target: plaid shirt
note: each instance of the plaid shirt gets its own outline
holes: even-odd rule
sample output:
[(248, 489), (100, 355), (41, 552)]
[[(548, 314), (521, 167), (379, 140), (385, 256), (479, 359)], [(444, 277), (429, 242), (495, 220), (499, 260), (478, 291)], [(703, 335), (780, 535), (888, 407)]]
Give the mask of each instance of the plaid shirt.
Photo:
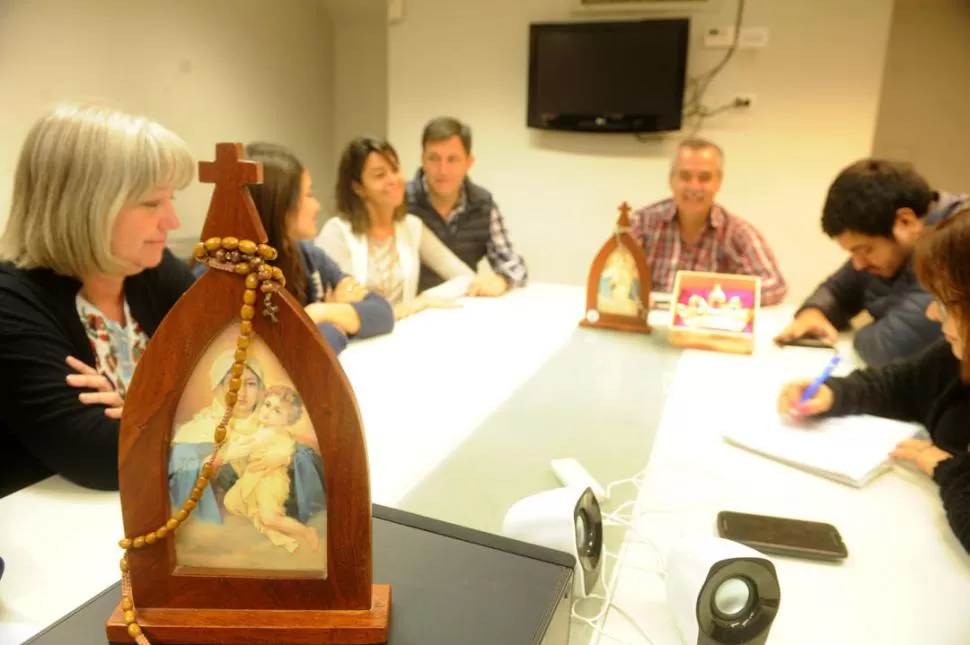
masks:
[[(486, 245), (486, 256), (490, 265), (495, 273), (506, 277), (510, 286), (525, 286), (528, 277), (526, 266), (522, 257), (514, 251), (503, 216), (495, 204), (490, 212), (489, 239)], [(467, 196), (463, 187), (457, 204), (444, 220), (452, 233), (456, 233), (461, 223), (461, 215), (467, 207)], [(421, 173), (422, 186), (426, 195), (430, 195), (426, 177)]]
[(643, 247), (652, 273), (652, 290), (666, 293), (672, 292), (677, 271), (682, 270), (713, 272), (757, 276), (761, 278), (761, 303), (765, 305), (777, 304), (785, 297), (788, 288), (770, 248), (762, 236), (752, 225), (715, 204), (705, 227), (697, 241), (689, 246), (682, 241), (676, 215), (676, 208), (671, 198), (637, 209), (631, 216), (631, 233)]

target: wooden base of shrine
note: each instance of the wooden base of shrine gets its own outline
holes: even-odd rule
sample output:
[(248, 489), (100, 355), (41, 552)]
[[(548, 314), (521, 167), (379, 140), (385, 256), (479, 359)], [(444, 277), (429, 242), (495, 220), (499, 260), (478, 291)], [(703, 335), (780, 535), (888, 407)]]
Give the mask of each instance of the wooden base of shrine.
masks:
[[(387, 642), (390, 613), (390, 585), (373, 585), (371, 609), (367, 610), (305, 611), (268, 610), (137, 609), (138, 622), (151, 645), (377, 645)], [(135, 643), (128, 633), (123, 611), (119, 605), (105, 624), (110, 643)]]
[(596, 322), (591, 322), (584, 318), (579, 323), (581, 327), (603, 329), (632, 333), (652, 334), (652, 328), (640, 319), (634, 319), (630, 321), (618, 320), (603, 320), (602, 318)]
[(680, 328), (671, 328), (669, 332), (669, 340), (672, 345), (683, 348), (708, 350), (729, 353), (750, 355), (754, 352), (755, 346), (754, 333), (722, 333), (711, 331), (699, 331)]

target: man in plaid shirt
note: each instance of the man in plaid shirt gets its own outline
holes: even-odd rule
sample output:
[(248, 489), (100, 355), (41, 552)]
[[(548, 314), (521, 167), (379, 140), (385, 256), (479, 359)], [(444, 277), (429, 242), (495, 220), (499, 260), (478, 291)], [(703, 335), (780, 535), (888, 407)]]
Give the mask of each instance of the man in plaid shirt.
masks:
[[(439, 117), (428, 123), (422, 134), (422, 166), (413, 180), (408, 183), (407, 194), (409, 212), (419, 217), (430, 230), (463, 261), (475, 271), (483, 257), (487, 257), (493, 273), (479, 274), (470, 286), (469, 296), (500, 296), (513, 286), (524, 286), (527, 280), (527, 269), (522, 257), (513, 250), (504, 218), (490, 192), (470, 181), (467, 175), (474, 161), (471, 151), (471, 132), (468, 126), (451, 117)], [(419, 292), (442, 283), (442, 278), (426, 265), (422, 265), (419, 281)]]
[(677, 270), (686, 270), (749, 275), (761, 277), (761, 304), (768, 305), (779, 303), (785, 296), (788, 288), (771, 250), (764, 238), (750, 223), (728, 212), (715, 201), (723, 176), (723, 153), (717, 145), (704, 139), (688, 139), (679, 144), (670, 175), (670, 184), (673, 196), (635, 211), (631, 218), (631, 232), (644, 248), (652, 274), (652, 291), (672, 293)]

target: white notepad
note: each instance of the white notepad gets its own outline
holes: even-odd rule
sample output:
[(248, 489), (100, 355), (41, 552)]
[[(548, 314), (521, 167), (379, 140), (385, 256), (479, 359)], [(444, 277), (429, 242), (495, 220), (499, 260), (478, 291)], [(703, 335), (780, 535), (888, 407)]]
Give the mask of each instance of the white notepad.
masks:
[(762, 417), (744, 426), (731, 429), (723, 433), (724, 439), (730, 443), (797, 468), (856, 487), (862, 487), (890, 468), (893, 461), (887, 456), (900, 441), (916, 436), (922, 429), (921, 425), (865, 415), (857, 415), (820, 420), (791, 422), (779, 417)]

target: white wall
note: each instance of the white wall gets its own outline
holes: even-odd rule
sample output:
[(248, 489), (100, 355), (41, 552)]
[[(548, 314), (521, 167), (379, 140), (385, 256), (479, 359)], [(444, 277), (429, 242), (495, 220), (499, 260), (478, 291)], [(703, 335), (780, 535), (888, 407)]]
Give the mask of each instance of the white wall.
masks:
[[(23, 137), (38, 114), (57, 101), (83, 99), (106, 101), (121, 108), (151, 116), (185, 138), (199, 159), (212, 159), (215, 142), (269, 140), (291, 146), (315, 176), (323, 200), (329, 201), (333, 172), (332, 34), (326, 11), (317, 0), (172, 0), (165, 2), (117, 0), (0, 0), (0, 87), (4, 88), (0, 111), (0, 222), (7, 218), (13, 170)], [(183, 225), (177, 238), (195, 238), (202, 228), (212, 187), (195, 183), (177, 202)]]
[(966, 161), (970, 149), (970, 130), (967, 126), (967, 113), (970, 103), (970, 3), (965, 0), (898, 0), (894, 11), (874, 147), (875, 154), (910, 160), (939, 190), (970, 192), (970, 165)]
[[(329, 14), (333, 27), (334, 47), (333, 77), (334, 81), (333, 110), (333, 155), (335, 170), (346, 143), (358, 136), (386, 137), (388, 124), (388, 37), (386, 0), (321, 0)], [(327, 204), (324, 209), (331, 210), (332, 204)]]
[[(473, 125), (477, 163), (472, 176), (495, 193), (509, 222), (512, 236), (526, 256), (534, 279), (582, 284), (596, 250), (609, 233), (623, 199), (637, 205), (665, 197), (668, 165), (676, 135), (641, 144), (631, 136), (534, 132), (525, 127), (529, 22), (567, 19), (572, 0), (407, 0), (405, 21), (389, 29), (389, 136), (401, 152), (408, 173), (419, 165), (419, 132), (428, 117), (449, 112)], [(747, 0), (746, 25), (770, 27), (770, 46), (762, 51), (740, 51), (709, 91), (709, 102), (715, 105), (739, 92), (754, 93), (757, 104), (747, 113), (717, 117), (702, 132), (727, 148), (727, 174), (720, 201), (731, 210), (755, 223), (771, 241), (793, 290), (788, 300), (801, 297), (844, 256), (819, 230), (820, 207), (827, 186), (841, 166), (870, 153), (893, 0), (853, 2), (842, 0)], [(736, 5), (731, 1), (713, 0), (692, 22), (691, 72), (697, 74), (717, 62), (724, 50), (703, 50), (699, 43), (702, 28), (732, 24)]]
[(388, 36), (386, 19), (382, 15), (376, 19), (348, 19), (334, 16), (334, 165), (335, 169), (345, 145), (356, 136), (386, 137), (388, 113), (388, 63), (387, 44)]

